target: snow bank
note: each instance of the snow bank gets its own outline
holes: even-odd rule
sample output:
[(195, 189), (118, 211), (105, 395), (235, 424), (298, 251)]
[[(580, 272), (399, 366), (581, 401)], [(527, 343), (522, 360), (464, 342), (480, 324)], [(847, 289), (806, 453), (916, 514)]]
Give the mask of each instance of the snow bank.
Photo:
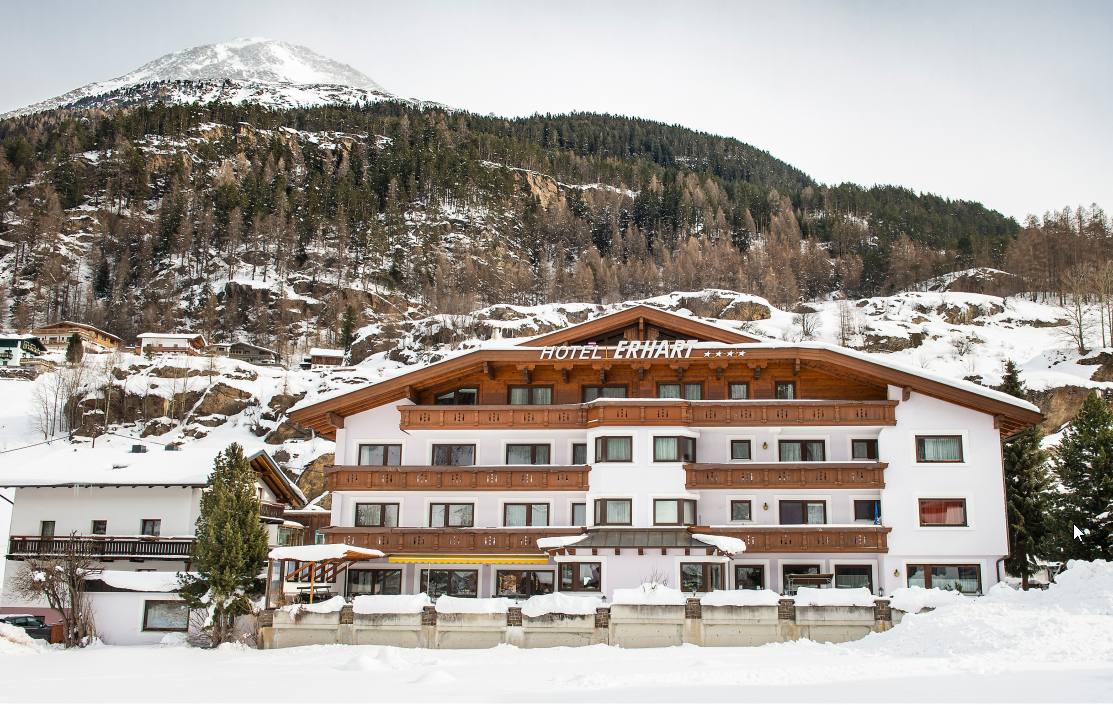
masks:
[(693, 538), (704, 543), (711, 545), (730, 555), (744, 552), (746, 549), (746, 544), (743, 540), (731, 537), (703, 534), (693, 534)]
[(702, 597), (700, 601), (702, 605), (709, 606), (778, 606), (781, 595), (769, 589), (753, 590), (739, 589), (741, 590), (716, 590)]
[(855, 606), (872, 607), (874, 603), (874, 597), (869, 589), (865, 587), (846, 589), (800, 587), (794, 599), (795, 606)]
[(536, 595), (526, 600), (522, 605), (522, 615), (533, 618), (552, 613), (575, 615), (588, 615), (596, 613), (596, 608), (603, 606), (603, 599), (599, 596), (576, 596), (557, 592), (545, 595)]
[(538, 548), (542, 550), (557, 549), (577, 543), (589, 537), (588, 533), (577, 536), (571, 536), (551, 537), (541, 538), (537, 540)]
[(291, 613), (289, 614), (295, 617), (299, 612), (303, 611), (315, 613), (330, 613), (340, 611), (347, 603), (342, 596), (336, 596), (322, 602), (307, 603), (291, 605), (279, 608)]
[(644, 583), (637, 588), (629, 589), (614, 589), (612, 604), (637, 605), (686, 605), (687, 598), (680, 590), (657, 584)]
[(355, 597), (353, 601), (353, 611), (358, 614), (416, 613), (422, 612), (425, 607), (433, 604), (426, 593), (421, 593), (417, 595), (363, 595)]
[(364, 556), (368, 558), (376, 558), (384, 556), (384, 553), (376, 549), (370, 549), (360, 548), (343, 544), (322, 544), (276, 548), (269, 553), (269, 557), (274, 560), (294, 560), (304, 562), (346, 558), (350, 555), (353, 557)]
[(436, 600), (436, 611), (440, 613), (463, 614), (505, 613), (509, 611), (510, 602), (509, 598), (458, 598), (442, 595)]
[(939, 588), (928, 589), (921, 587), (905, 587), (894, 590), (890, 598), (890, 607), (914, 614), (925, 608), (937, 608), (945, 605), (956, 604), (969, 601), (974, 599), (955, 591), (943, 590)]
[(41, 649), (27, 633), (22, 627), (0, 622), (0, 654), (7, 654), (24, 653), (28, 650), (35, 651), (40, 651)]

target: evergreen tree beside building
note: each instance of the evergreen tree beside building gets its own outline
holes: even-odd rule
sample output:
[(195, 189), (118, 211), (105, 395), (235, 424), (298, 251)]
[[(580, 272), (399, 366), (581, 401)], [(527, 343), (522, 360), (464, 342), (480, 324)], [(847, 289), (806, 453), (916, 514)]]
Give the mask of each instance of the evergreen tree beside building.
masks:
[(83, 358), (84, 350), (82, 340), (79, 334), (74, 332), (68, 340), (65, 355), (67, 362), (74, 363), (80, 362)]

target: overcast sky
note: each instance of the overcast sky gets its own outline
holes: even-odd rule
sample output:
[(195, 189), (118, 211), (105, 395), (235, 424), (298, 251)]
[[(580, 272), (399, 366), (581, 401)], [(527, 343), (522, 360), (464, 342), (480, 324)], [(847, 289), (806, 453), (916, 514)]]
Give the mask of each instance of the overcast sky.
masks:
[(88, 83), (118, 77), (165, 53), (245, 35), (287, 40), (354, 67), (396, 94), (437, 101), (475, 112), (514, 116), (541, 112), (594, 111), (638, 116), (738, 138), (792, 164), (823, 183), (896, 184), (946, 197), (976, 200), (1016, 218), (1091, 202), (1113, 208), (1113, 3), (720, 3), (582, 2), (553, 3), (279, 2), (21, 2), (1, 0), (0, 113), (48, 98)]

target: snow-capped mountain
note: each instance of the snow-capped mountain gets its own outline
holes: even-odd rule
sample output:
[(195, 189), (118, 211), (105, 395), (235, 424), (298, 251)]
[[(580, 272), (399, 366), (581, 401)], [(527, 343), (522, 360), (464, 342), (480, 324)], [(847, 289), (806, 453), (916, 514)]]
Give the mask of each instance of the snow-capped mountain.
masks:
[(165, 55), (128, 74), (111, 80), (89, 84), (60, 96), (1, 115), (11, 117), (60, 108), (84, 109), (131, 105), (154, 101), (176, 103), (220, 101), (234, 103), (249, 102), (280, 109), (327, 104), (359, 104), (397, 98), (372, 79), (353, 68), (322, 56), (305, 47), (263, 38), (240, 38), (225, 42), (201, 46)]

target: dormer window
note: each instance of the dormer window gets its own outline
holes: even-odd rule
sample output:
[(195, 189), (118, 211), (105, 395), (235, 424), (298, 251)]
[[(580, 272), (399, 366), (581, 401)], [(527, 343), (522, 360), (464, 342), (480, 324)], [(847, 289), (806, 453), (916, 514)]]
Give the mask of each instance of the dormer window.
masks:
[(478, 387), (466, 387), (440, 394), (435, 397), (435, 405), (476, 405), (478, 402)]

